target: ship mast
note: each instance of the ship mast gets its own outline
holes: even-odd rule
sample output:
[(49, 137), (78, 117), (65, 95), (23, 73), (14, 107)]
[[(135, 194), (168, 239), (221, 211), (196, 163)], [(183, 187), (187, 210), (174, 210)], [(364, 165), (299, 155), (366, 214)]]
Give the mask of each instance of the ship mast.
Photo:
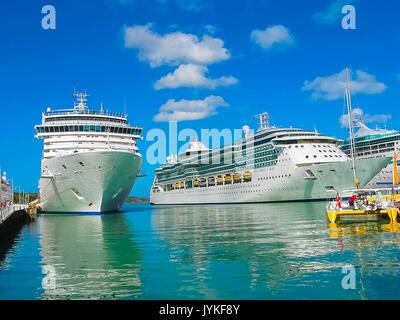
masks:
[(349, 83), (349, 71), (347, 66), (346, 69), (346, 85), (345, 89), (346, 101), (348, 112), (349, 124), (350, 138), (350, 142), (351, 156), (353, 164), (353, 173), (354, 181), (357, 189), (359, 186), (359, 182), (356, 176), (355, 154), (355, 149), (354, 151), (355, 146), (354, 133), (354, 127), (352, 110), (351, 101), (351, 97)]
[(74, 89), (74, 93), (73, 95), (76, 100), (74, 103), (74, 110), (79, 111), (84, 111), (88, 109), (87, 102), (87, 97), (89, 96), (86, 92), (85, 90), (85, 93), (76, 92)]
[(263, 112), (263, 113), (256, 115), (253, 118), (254, 121), (256, 119), (254, 118), (259, 118), (259, 130), (260, 130), (264, 129), (269, 128), (269, 116), (267, 112)]

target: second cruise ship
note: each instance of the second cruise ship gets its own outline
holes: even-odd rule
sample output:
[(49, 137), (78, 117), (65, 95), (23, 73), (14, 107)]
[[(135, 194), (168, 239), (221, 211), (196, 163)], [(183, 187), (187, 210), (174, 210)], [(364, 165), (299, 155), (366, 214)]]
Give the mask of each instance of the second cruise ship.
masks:
[[(356, 159), (364, 159), (379, 156), (384, 156), (393, 157), (395, 153), (400, 153), (400, 131), (394, 130), (380, 129), (378, 128), (372, 129), (365, 125), (361, 119), (356, 119), (353, 124), (359, 129), (354, 136), (354, 155)], [(393, 160), (388, 165), (379, 172), (366, 186), (366, 188), (371, 188), (394, 187), (393, 176)], [(349, 157), (351, 153), (351, 146), (350, 139), (346, 139), (342, 144), (341, 148)], [(400, 165), (398, 160), (398, 165)]]
[(126, 114), (104, 111), (102, 107), (97, 111), (87, 108), (87, 93), (74, 93), (76, 100), (73, 109), (55, 110), (47, 109), (42, 116), (42, 124), (34, 126), (37, 132), (35, 137), (43, 140), (43, 154), (41, 164), (41, 176), (39, 181), (40, 197), (39, 209), (44, 212), (83, 212), (98, 213), (114, 211), (119, 209), (130, 192), (142, 166), (143, 160), (135, 141), (141, 138), (142, 127), (131, 127), (128, 123)]
[(391, 157), (378, 157), (367, 159), (357, 159), (358, 182), (353, 179), (353, 161), (339, 147), (343, 141), (315, 132), (293, 128), (278, 128), (269, 126), (268, 114), (263, 112), (260, 116), (260, 128), (255, 134), (249, 134), (247, 125), (244, 129), (245, 136), (232, 144), (212, 151), (196, 139), (192, 140), (187, 151), (175, 156), (169, 157), (168, 163), (156, 169), (154, 181), (150, 194), (150, 203), (155, 204), (204, 204), (270, 202), (321, 200), (332, 198), (340, 191), (354, 188), (356, 184), (363, 187), (383, 168), (390, 162)]

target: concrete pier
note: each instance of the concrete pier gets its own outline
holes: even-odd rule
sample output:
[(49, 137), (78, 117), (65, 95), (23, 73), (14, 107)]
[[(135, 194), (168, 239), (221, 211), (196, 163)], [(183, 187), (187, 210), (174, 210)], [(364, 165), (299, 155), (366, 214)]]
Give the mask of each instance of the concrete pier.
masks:
[(18, 225), (32, 221), (36, 218), (36, 214), (28, 214), (28, 205), (22, 204), (12, 204), (0, 209), (0, 233), (7, 232), (7, 229), (12, 228), (12, 229), (17, 225)]

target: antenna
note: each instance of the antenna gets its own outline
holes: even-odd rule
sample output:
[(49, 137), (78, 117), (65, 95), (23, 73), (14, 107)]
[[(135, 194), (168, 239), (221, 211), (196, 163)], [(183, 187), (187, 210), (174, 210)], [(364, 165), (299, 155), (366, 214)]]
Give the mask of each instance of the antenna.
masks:
[(88, 109), (86, 102), (87, 102), (87, 97), (90, 96), (86, 93), (86, 89), (84, 94), (77, 91), (76, 92), (74, 88), (74, 93), (73, 95), (76, 101), (74, 103), (74, 108), (75, 110), (84, 111)]
[(263, 113), (253, 116), (253, 120), (255, 120), (257, 117), (259, 120), (259, 130), (260, 130), (264, 129), (269, 128), (269, 116), (267, 112), (263, 112)]

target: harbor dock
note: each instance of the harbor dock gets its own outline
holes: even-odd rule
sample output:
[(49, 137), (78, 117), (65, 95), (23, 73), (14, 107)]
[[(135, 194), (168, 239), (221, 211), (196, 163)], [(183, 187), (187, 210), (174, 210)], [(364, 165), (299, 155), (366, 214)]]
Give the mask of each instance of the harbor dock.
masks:
[(11, 204), (7, 206), (0, 209), (0, 233), (6, 232), (9, 228), (13, 229), (17, 225), (28, 223), (36, 219), (36, 210), (32, 210), (29, 205), (25, 204)]

